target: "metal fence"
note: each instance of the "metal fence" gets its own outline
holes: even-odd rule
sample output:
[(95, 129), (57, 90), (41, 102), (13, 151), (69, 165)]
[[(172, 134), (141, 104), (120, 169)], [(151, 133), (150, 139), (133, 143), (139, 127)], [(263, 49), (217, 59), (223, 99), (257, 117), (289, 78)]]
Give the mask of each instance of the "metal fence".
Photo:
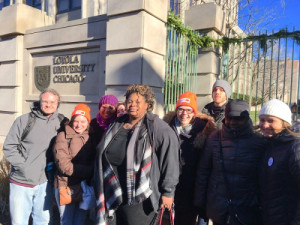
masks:
[(251, 108), (251, 116), (254, 123), (258, 123), (258, 113), (262, 105), (267, 101), (274, 98), (280, 99), (290, 106), (294, 103), (299, 104), (299, 87), (300, 65), (299, 63), (300, 57), (299, 32), (289, 32), (285, 31), (276, 33), (260, 35), (255, 40), (247, 38), (243, 39), (240, 43), (230, 44), (228, 51), (222, 54), (220, 79), (226, 79), (231, 84), (233, 92), (232, 98), (242, 99), (248, 101)]
[(176, 101), (178, 100), (180, 94), (184, 93), (185, 91), (189, 91), (196, 92), (197, 84), (197, 60), (198, 50), (192, 50), (188, 41), (177, 33), (172, 27), (168, 27), (167, 53), (166, 56), (166, 69), (164, 91), (164, 109), (165, 113), (175, 110)]

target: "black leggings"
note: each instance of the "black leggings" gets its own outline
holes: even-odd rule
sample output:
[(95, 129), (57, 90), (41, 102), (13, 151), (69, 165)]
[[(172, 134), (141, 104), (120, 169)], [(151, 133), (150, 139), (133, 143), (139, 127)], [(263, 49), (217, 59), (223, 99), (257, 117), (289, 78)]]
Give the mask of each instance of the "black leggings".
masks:
[(148, 199), (143, 202), (138, 204), (132, 205), (121, 205), (117, 210), (114, 217), (108, 221), (108, 225), (150, 225), (151, 223), (154, 219), (156, 215), (156, 214), (153, 210), (150, 200), (151, 199)]

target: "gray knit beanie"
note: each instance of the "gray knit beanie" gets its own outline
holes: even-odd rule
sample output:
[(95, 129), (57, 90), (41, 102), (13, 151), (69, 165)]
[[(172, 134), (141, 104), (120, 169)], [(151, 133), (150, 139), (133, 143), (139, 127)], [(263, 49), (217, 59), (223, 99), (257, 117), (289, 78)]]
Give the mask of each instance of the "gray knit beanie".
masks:
[(231, 93), (232, 92), (231, 85), (225, 80), (216, 80), (216, 81), (213, 86), (212, 91), (213, 91), (215, 87), (219, 87), (223, 88), (224, 92), (225, 90), (227, 101), (229, 97), (230, 99)]

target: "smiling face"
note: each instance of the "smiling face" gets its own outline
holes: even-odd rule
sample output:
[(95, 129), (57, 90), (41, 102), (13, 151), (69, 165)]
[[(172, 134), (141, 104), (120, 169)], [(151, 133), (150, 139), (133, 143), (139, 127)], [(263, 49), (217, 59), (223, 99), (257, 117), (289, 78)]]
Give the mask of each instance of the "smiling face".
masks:
[(180, 125), (184, 127), (185, 126), (191, 123), (191, 122), (194, 117), (194, 112), (192, 108), (188, 106), (179, 106), (176, 111), (178, 121), (180, 122)]
[(45, 92), (41, 97), (40, 103), (41, 109), (41, 110), (45, 115), (49, 116), (51, 115), (57, 110), (58, 106), (58, 96), (53, 94), (49, 92)]
[(86, 117), (85, 117), (81, 115), (74, 115), (73, 124), (72, 122), (72, 127), (75, 131), (76, 133), (81, 134), (86, 130), (88, 129), (89, 123)]
[(102, 118), (104, 119), (108, 119), (114, 116), (116, 112), (116, 108), (113, 106), (109, 104), (104, 104), (102, 105), (101, 106), (99, 112)]
[(275, 134), (279, 133), (284, 129), (283, 122), (282, 120), (276, 117), (267, 115), (260, 115), (259, 117), (260, 123), (259, 121), (259, 126), (262, 132), (265, 137), (271, 137)]
[(122, 104), (118, 106), (117, 109), (117, 117), (119, 117), (125, 114), (126, 113), (125, 109), (125, 105)]
[(216, 87), (215, 87), (212, 93), (212, 95), (215, 106), (221, 107), (222, 106), (227, 102), (227, 99), (226, 94), (223, 88), (218, 86)]
[(147, 109), (149, 105), (146, 101), (145, 98), (137, 93), (133, 93), (127, 98), (125, 103), (126, 105), (127, 114), (128, 114), (130, 119), (137, 120), (143, 118), (147, 111)]

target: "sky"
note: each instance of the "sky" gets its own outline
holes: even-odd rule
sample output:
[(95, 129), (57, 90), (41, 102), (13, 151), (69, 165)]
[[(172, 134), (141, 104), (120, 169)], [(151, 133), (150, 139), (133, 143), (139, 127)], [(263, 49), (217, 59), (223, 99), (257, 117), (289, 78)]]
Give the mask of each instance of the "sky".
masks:
[(280, 29), (288, 28), (288, 31), (293, 31), (293, 29), (300, 31), (300, 0), (251, 0), (253, 3), (250, 8), (248, 7), (240, 10), (239, 17), (239, 24), (242, 29), (243, 25), (247, 23), (247, 21), (249, 15), (248, 10), (252, 12), (251, 20), (254, 20), (263, 17), (263, 22), (259, 24), (258, 28), (263, 34), (267, 30), (270, 34), (273, 29), (275, 33)]

